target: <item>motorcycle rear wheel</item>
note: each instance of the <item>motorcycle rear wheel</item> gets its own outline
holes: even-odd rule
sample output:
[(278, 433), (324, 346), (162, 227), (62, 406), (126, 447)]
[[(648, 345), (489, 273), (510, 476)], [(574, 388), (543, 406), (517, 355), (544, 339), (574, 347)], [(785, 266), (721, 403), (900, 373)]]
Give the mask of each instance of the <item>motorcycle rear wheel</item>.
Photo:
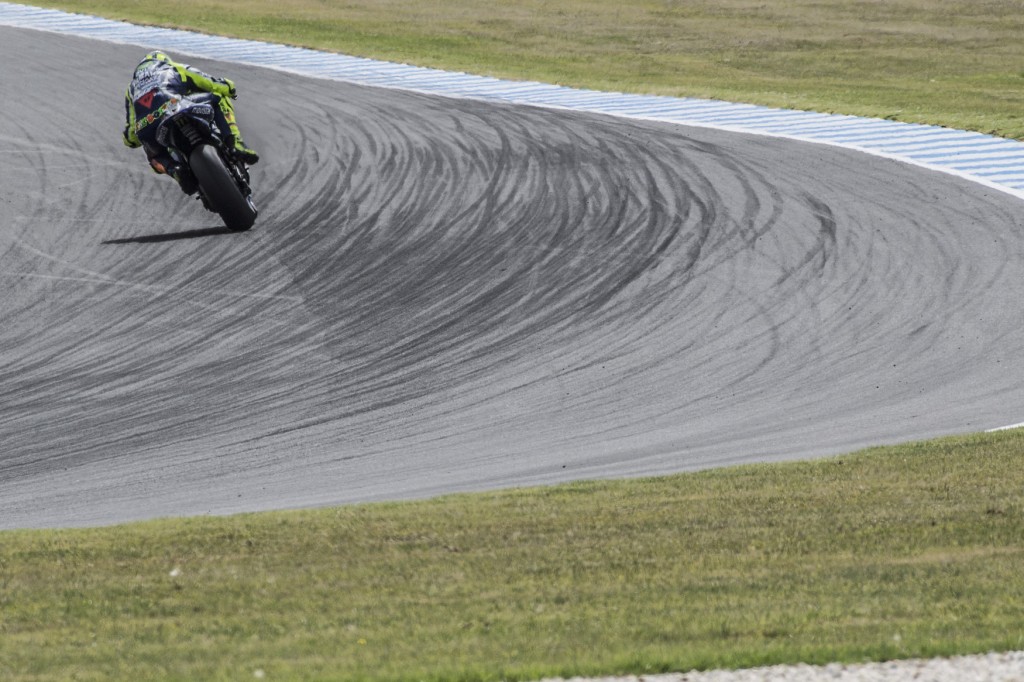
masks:
[(193, 150), (189, 158), (189, 164), (200, 185), (202, 192), (211, 206), (221, 217), (228, 229), (235, 231), (245, 231), (251, 228), (257, 216), (257, 210), (251, 198), (243, 194), (215, 148), (206, 144), (201, 144)]

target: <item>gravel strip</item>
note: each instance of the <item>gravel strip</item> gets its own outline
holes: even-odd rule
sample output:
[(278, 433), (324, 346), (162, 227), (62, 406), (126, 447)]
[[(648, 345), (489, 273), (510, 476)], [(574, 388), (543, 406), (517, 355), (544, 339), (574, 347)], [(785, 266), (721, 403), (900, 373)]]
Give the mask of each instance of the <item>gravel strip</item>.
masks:
[(1024, 651), (948, 658), (901, 660), (881, 663), (853, 664), (831, 664), (823, 666), (799, 665), (783, 665), (740, 670), (723, 670), (638, 676), (589, 678), (572, 678), (568, 681), (557, 678), (548, 678), (540, 682), (892, 682), (910, 680), (917, 682), (1024, 682)]

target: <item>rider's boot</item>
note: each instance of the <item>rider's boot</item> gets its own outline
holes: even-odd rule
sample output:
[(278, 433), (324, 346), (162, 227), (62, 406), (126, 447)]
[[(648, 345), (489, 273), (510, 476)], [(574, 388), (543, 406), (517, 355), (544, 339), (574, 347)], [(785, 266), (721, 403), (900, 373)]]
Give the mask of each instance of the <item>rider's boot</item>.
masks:
[(152, 168), (156, 173), (168, 175), (174, 179), (185, 194), (190, 195), (195, 194), (199, 189), (197, 180), (188, 168), (178, 163), (165, 151), (157, 151), (148, 159)]
[(259, 161), (259, 155), (253, 150), (244, 144), (234, 113), (232, 101), (226, 97), (221, 97), (219, 103), (225, 121), (230, 131), (232, 143), (235, 150), (241, 159), (248, 165), (253, 165)]
[(245, 145), (237, 129), (237, 125), (231, 125), (232, 129), (234, 145), (235, 150), (243, 161), (248, 165), (253, 165), (259, 161), (259, 155), (253, 150)]
[(183, 192), (187, 195), (192, 195), (197, 193), (199, 188), (197, 180), (190, 170), (182, 166), (176, 164), (167, 169), (167, 173), (176, 180)]

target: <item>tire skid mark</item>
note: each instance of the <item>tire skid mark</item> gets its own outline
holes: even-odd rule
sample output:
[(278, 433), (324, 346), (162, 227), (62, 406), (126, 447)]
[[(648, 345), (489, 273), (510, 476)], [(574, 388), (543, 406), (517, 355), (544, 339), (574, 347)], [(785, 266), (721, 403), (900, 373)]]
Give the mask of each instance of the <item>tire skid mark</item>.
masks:
[[(98, 161), (80, 169), (47, 148), (20, 144), (0, 173), (0, 183), (15, 189), (0, 206), (0, 279), (10, 291), (0, 301), (0, 526), (79, 525), (171, 514), (215, 513), (388, 498), (592, 477), (663, 473), (733, 462), (826, 454), (868, 444), (968, 428), (982, 416), (1011, 424), (1024, 338), (1006, 312), (1023, 293), (1024, 263), (1015, 244), (1022, 227), (1013, 196), (978, 193), (977, 185), (849, 151), (679, 126), (331, 84), (244, 67), (195, 62), (198, 67), (231, 75), (240, 86), (239, 122), (264, 160), (252, 169), (261, 218), (249, 234), (223, 235), (216, 220), (122, 147), (116, 135), (119, 107), (85, 94), (75, 118), (83, 131), (74, 155)], [(41, 105), (29, 84), (46, 77), (55, 56), (95, 65), (89, 89), (116, 92), (139, 50), (0, 28), (1, 37), (32, 56), (9, 76), (27, 97), (0, 105), (0, 139), (48, 140), (50, 125), (72, 126), (70, 117), (44, 123), (26, 114)], [(267, 86), (274, 97), (245, 97)]]

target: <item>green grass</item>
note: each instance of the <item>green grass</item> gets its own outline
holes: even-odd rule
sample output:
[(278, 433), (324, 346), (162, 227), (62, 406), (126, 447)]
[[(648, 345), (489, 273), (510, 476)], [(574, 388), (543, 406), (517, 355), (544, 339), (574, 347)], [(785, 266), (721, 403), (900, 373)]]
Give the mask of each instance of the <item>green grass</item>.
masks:
[(1024, 15), (1017, 0), (557, 0), (424, 0), (413, 3), (397, 0), (180, 0), (143, 3), (136, 0), (35, 0), (31, 3), (127, 20), (307, 46), (364, 56), (517, 79), (528, 79), (608, 90), (706, 97), (782, 107), (844, 113), (939, 124), (1024, 139)]
[(748, 466), (654, 479), (587, 483), (486, 494), (452, 496), (419, 502), (150, 522), (109, 528), (0, 532), (0, 678), (7, 680), (94, 679), (250, 679), (260, 670), (270, 679), (486, 680), (539, 678), (545, 675), (664, 671), (791, 662), (853, 661), (1020, 649), (1024, 638), (1024, 430), (899, 446), (813, 462)]

